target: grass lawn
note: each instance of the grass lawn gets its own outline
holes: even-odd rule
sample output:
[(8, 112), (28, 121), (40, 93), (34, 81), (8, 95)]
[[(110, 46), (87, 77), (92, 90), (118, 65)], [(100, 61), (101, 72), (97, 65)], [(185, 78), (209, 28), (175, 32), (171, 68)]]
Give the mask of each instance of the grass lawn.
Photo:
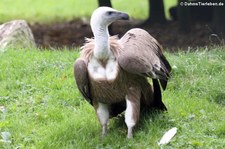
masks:
[[(92, 12), (97, 6), (97, 0), (1, 0), (0, 5), (0, 23), (15, 19), (24, 19), (31, 23), (34, 22), (39, 22), (48, 23), (58, 21), (62, 21), (69, 20), (82, 17), (86, 17), (90, 16)], [(145, 19), (148, 15), (148, 0), (142, 0), (137, 2), (136, 0), (112, 0), (113, 7), (122, 11), (128, 12), (129, 15), (135, 18)], [(164, 0), (165, 4), (166, 16), (169, 17), (168, 11), (169, 7), (170, 7), (176, 4), (176, 0)]]
[(157, 143), (165, 132), (173, 127), (178, 127), (178, 132), (170, 143), (162, 148), (224, 148), (225, 132), (225, 81), (224, 77), (225, 71), (225, 53), (223, 48), (216, 48), (208, 50), (200, 49), (195, 52), (187, 52), (165, 53), (172, 66), (174, 67), (171, 80), (169, 81), (168, 88), (163, 94), (163, 99), (168, 108), (168, 112), (164, 113), (154, 113), (150, 116), (142, 119), (139, 126), (135, 128), (134, 139), (128, 140), (126, 137), (126, 127), (122, 119), (118, 118), (110, 120), (108, 135), (104, 138), (100, 140), (100, 125), (91, 106), (83, 100), (73, 80), (73, 62), (78, 57), (78, 52), (65, 50), (60, 51), (17, 49), (19, 50), (9, 50), (0, 54), (0, 148), (36, 148), (40, 149), (57, 148), (153, 148), (159, 148)]

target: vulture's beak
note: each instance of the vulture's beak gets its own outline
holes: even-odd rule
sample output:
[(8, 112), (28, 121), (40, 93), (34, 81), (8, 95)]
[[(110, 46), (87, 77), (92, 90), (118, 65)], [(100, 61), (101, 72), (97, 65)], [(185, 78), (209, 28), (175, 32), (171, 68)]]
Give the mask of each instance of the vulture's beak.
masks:
[(119, 15), (119, 19), (122, 20), (129, 20), (129, 15), (127, 13), (119, 12), (118, 15)]

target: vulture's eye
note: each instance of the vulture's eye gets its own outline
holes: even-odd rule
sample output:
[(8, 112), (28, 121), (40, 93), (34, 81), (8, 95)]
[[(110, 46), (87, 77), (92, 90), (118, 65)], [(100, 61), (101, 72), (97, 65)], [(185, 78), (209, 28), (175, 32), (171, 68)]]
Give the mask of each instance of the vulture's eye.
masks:
[(115, 12), (111, 11), (108, 11), (107, 14), (109, 15), (111, 15)]

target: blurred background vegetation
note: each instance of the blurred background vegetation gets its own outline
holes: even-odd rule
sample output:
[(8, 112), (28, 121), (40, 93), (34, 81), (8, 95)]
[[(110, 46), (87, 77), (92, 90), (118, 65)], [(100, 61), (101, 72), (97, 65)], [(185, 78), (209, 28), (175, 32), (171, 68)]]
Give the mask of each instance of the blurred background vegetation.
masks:
[[(225, 26), (225, 0), (216, 0), (212, 1), (204, 0), (139, 0), (141, 1), (132, 0), (62, 0), (1, 0), (0, 5), (0, 24), (11, 20), (20, 19), (26, 20), (29, 24), (34, 34), (35, 40), (40, 47), (62, 47), (66, 46), (69, 47), (74, 46), (76, 47), (81, 46), (84, 41), (84, 37), (91, 37), (93, 36), (89, 26), (89, 19), (93, 10), (99, 6), (110, 6), (121, 11), (127, 12), (131, 17), (130, 26), (126, 25), (115, 26), (112, 34), (122, 35), (127, 30), (133, 27), (140, 27), (145, 29), (162, 43), (166, 47), (176, 49), (180, 47), (192, 47), (217, 45), (224, 46)], [(194, 6), (190, 4), (196, 3), (199, 4), (198, 2), (210, 4), (207, 6)], [(223, 4), (219, 6), (213, 6), (214, 3)]]
[[(5, 0), (1, 0), (0, 5), (0, 22), (4, 22), (15, 19), (24, 19), (30, 22), (45, 22), (43, 23), (53, 22), (66, 21), (82, 17), (89, 17), (94, 9), (98, 7), (98, 1), (96, 0), (62, 0), (64, 1), (58, 0)], [(122, 11), (128, 12), (132, 17), (142, 19), (146, 19), (148, 16), (148, 0), (143, 0), (139, 1), (133, 0), (112, 0), (113, 7)], [(169, 14), (168, 11), (170, 7), (177, 4), (177, 0), (164, 0), (166, 16), (169, 18)]]

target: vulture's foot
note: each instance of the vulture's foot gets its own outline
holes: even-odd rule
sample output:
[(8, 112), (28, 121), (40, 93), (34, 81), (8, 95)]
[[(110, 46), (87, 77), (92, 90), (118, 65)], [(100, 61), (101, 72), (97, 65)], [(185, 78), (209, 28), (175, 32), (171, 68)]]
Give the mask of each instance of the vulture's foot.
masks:
[(132, 88), (130, 90), (134, 92), (129, 93), (126, 97), (126, 105), (127, 105), (125, 113), (125, 122), (127, 126), (128, 130), (127, 134), (127, 138), (131, 138), (133, 137), (133, 133), (132, 132), (133, 128), (136, 124), (139, 118), (140, 106), (139, 99), (140, 97), (135, 94), (131, 94), (134, 93), (135, 93)]
[(106, 134), (107, 130), (107, 125), (109, 118), (109, 112), (108, 105), (103, 103), (98, 103), (98, 106), (96, 110), (97, 115), (102, 127), (102, 136), (103, 138)]
[(128, 127), (127, 139), (128, 138), (129, 139), (133, 138), (132, 127)]
[(106, 136), (107, 132), (107, 125), (103, 125), (102, 128), (102, 135), (101, 133), (102, 137), (102, 138)]

